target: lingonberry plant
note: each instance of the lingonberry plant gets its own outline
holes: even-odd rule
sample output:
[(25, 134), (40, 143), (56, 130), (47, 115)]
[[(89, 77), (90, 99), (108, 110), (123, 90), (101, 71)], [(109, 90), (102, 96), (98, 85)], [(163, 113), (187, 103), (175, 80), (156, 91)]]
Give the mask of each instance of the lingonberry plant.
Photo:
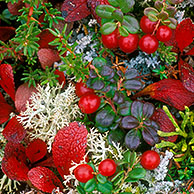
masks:
[(60, 194), (81, 193), (126, 194), (193, 193), (194, 136), (193, 130), (194, 122), (194, 46), (193, 2), (180, 0), (67, 0), (63, 1), (43, 0), (7, 0), (0, 2), (0, 145), (0, 192), (9, 194), (18, 193), (45, 193)]

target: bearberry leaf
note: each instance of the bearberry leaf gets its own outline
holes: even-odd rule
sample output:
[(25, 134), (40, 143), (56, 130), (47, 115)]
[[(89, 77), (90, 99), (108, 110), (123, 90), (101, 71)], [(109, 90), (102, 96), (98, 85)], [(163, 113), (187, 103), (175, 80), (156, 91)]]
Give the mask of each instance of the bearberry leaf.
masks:
[(49, 169), (45, 167), (37, 166), (39, 167), (32, 168), (28, 173), (28, 177), (31, 182), (35, 187), (44, 192), (52, 193), (52, 191), (58, 187), (61, 189), (63, 189), (62, 183), (60, 181), (56, 175)]
[(1, 106), (0, 111), (0, 124), (4, 123), (5, 122), (9, 119), (10, 115), (10, 114), (14, 109), (13, 107), (8, 104), (7, 103), (4, 98), (2, 94), (1, 93), (0, 91), (0, 108)]
[(179, 110), (184, 110), (186, 105), (187, 106), (189, 107), (194, 104), (194, 93), (189, 91), (184, 87), (182, 82), (180, 80), (170, 79), (165, 79), (158, 82), (156, 82), (148, 86), (141, 91), (134, 95), (134, 98), (137, 97), (144, 95), (149, 95), (153, 98), (155, 99), (163, 102), (178, 109)]
[(157, 143), (159, 143), (159, 138), (156, 130), (149, 126), (145, 127), (144, 126), (144, 130), (142, 132), (143, 139), (150, 145), (152, 146), (156, 144)]
[(97, 77), (97, 79), (96, 77), (93, 81), (92, 79), (92, 88), (95, 90), (99, 90), (103, 89), (105, 85), (103, 81)]
[(131, 106), (131, 114), (139, 120), (141, 120), (141, 119), (143, 115), (143, 108), (144, 104), (142, 102), (138, 101), (134, 101)]
[(2, 131), (4, 137), (9, 141), (11, 141), (17, 143), (21, 141), (22, 141), (26, 134), (26, 130), (23, 128), (22, 124), (18, 121), (16, 116), (14, 116), (14, 117), (10, 119), (10, 120), (4, 129), (3, 132)]
[(135, 69), (127, 69), (125, 72), (125, 78), (128, 80), (135, 78), (139, 75), (138, 71)]
[(170, 17), (169, 16), (168, 12), (164, 11), (162, 11), (157, 15), (157, 19), (158, 18), (162, 20), (166, 20)]
[(126, 37), (130, 34), (129, 33), (126, 28), (125, 28), (122, 26), (119, 27), (119, 32), (121, 36)]
[(27, 147), (25, 153), (26, 151), (26, 155), (29, 159), (31, 163), (33, 163), (41, 159), (46, 155), (47, 151), (47, 144), (43, 141), (40, 139), (35, 139), (29, 143)]
[(140, 139), (138, 135), (138, 133), (136, 129), (132, 129), (126, 134), (125, 139), (125, 143), (127, 147), (131, 150), (134, 150), (138, 148), (136, 147), (138, 147), (140, 143)]
[(124, 13), (128, 13), (134, 5), (135, 3), (135, 1), (133, 0), (117, 0), (119, 1), (119, 5), (122, 12)]
[(106, 65), (105, 65), (101, 68), (100, 75), (102, 75), (103, 77), (107, 76), (109, 76), (113, 73), (113, 69), (110, 67)]
[(99, 5), (96, 7), (96, 11), (97, 15), (101, 17), (102, 18), (112, 19), (113, 18), (112, 15), (113, 11), (116, 10), (113, 6), (109, 5)]
[(79, 163), (83, 158), (85, 154), (87, 143), (87, 130), (85, 126), (76, 122), (73, 122), (68, 125), (70, 126), (65, 127), (58, 131), (57, 135), (55, 137), (52, 149), (53, 156), (54, 162), (59, 172), (62, 177), (66, 174), (69, 174), (69, 169), (71, 166), (72, 161)]
[(109, 127), (113, 122), (115, 118), (115, 114), (112, 108), (108, 105), (106, 106), (97, 113), (95, 119), (97, 125), (103, 127)]
[(104, 24), (100, 27), (100, 30), (103, 35), (107, 35), (111, 33), (116, 29), (117, 25), (117, 24), (113, 22), (109, 22)]
[[(160, 131), (167, 132), (175, 132), (175, 127), (163, 109), (156, 109), (154, 113), (151, 118), (153, 121), (157, 122), (158, 126), (159, 124), (160, 130)], [(171, 142), (175, 142), (178, 136), (176, 134), (175, 136), (165, 137), (160, 137), (161, 140), (165, 140)]]
[(149, 118), (153, 115), (155, 108), (153, 104), (146, 102), (145, 104), (144, 102), (143, 109), (143, 117), (148, 118)]
[(12, 66), (8, 64), (1, 64), (0, 67), (0, 85), (5, 91), (12, 99), (14, 102), (15, 100), (15, 86), (13, 73)]
[(61, 8), (62, 14), (62, 15), (65, 19), (66, 23), (67, 22), (77, 21), (82, 19), (86, 17), (91, 13), (88, 7), (87, 6), (87, 0), (79, 0), (81, 1), (74, 0), (70, 0), (68, 1), (64, 1), (64, 3), (63, 3)]
[(131, 114), (131, 102), (130, 102), (126, 100), (126, 101), (123, 102), (125, 103), (119, 104), (118, 109), (119, 107), (118, 111), (120, 115), (121, 114), (123, 116), (127, 116)]
[(94, 58), (94, 60), (92, 62), (92, 63), (96, 68), (100, 68), (107, 64), (106, 58), (105, 60), (103, 57), (98, 57)]
[(188, 90), (191, 92), (194, 92), (194, 71), (193, 67), (189, 64), (185, 62), (180, 58), (179, 62), (178, 66), (179, 64), (179, 68), (181, 72), (181, 79), (183, 83), (183, 86)]
[(138, 90), (142, 88), (142, 83), (138, 80), (134, 80), (136, 79), (132, 80), (127, 80), (123, 82), (123, 87), (128, 90)]
[(137, 33), (140, 27), (139, 28), (139, 24), (137, 20), (137, 19), (131, 16), (127, 15), (128, 16), (124, 16), (124, 20), (123, 20), (122, 24), (128, 31), (128, 32), (133, 34)]
[(104, 176), (100, 174), (99, 173), (96, 177), (99, 182), (103, 184), (107, 182), (107, 178)]
[(131, 129), (135, 128), (139, 125), (139, 121), (137, 120), (138, 119), (132, 116), (125, 116), (124, 118), (123, 116), (121, 123), (121, 127), (125, 129)]
[(152, 7), (148, 7), (144, 9), (144, 15), (148, 17), (148, 15), (152, 13), (152, 14), (156, 15), (159, 14), (158, 10)]
[(128, 173), (128, 178), (131, 179), (140, 179), (144, 178), (146, 174), (146, 170), (143, 168), (134, 168), (133, 170)]
[(178, 44), (178, 48), (179, 47), (181, 52), (183, 52), (184, 48), (188, 46), (193, 42), (194, 32), (194, 24), (193, 24), (191, 19), (190, 18), (186, 18), (188, 19), (184, 19), (180, 24), (179, 23), (176, 29), (176, 40)]
[(118, 91), (116, 91), (114, 97), (113, 96), (113, 101), (118, 104), (120, 104), (124, 103), (124, 98), (125, 98), (124, 94)]

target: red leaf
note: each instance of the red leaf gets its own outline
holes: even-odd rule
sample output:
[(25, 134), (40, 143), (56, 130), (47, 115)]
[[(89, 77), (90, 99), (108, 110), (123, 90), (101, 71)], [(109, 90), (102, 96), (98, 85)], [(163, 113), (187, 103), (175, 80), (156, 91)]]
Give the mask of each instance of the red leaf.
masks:
[(58, 187), (61, 189), (63, 189), (63, 187), (59, 179), (58, 178), (52, 171), (45, 167), (39, 167), (41, 166), (31, 169), (28, 173), (28, 175), (29, 179), (34, 186), (40, 190), (44, 192), (52, 193), (53, 189), (56, 189)]
[(56, 168), (55, 163), (54, 165), (53, 157), (49, 155), (48, 158), (35, 164), (34, 166), (44, 166)]
[(194, 55), (194, 46), (192, 49), (188, 51), (185, 55)]
[(54, 41), (56, 37), (52, 34), (48, 31), (50, 30), (45, 29), (36, 37), (39, 37), (40, 38), (38, 42), (36, 42), (40, 45), (39, 49), (44, 48), (51, 48), (52, 50), (53, 46), (49, 45), (48, 43), (53, 41), (53, 39)]
[(73, 161), (77, 163), (79, 163), (83, 158), (85, 154), (87, 143), (87, 130), (85, 126), (80, 124), (76, 122), (71, 122), (68, 127), (64, 127), (63, 129), (59, 130), (55, 138), (52, 149), (53, 156), (54, 162), (59, 172), (62, 177), (65, 175), (69, 174), (69, 169), (71, 166), (71, 162)]
[(0, 29), (0, 40), (5, 42), (6, 41), (10, 39), (15, 33), (15, 28), (11, 27), (5, 27), (1, 26)]
[(18, 3), (13, 3), (13, 5), (10, 1), (7, 5), (8, 9), (11, 14), (14, 15), (21, 15), (22, 13), (23, 12), (19, 12), (20, 8), (21, 10), (24, 5), (25, 4), (21, 1), (23, 0), (19, 0)]
[(0, 124), (4, 123), (5, 122), (9, 119), (10, 115), (10, 114), (14, 109), (13, 107), (8, 104), (7, 103), (3, 97), (3, 96), (0, 91)]
[[(163, 109), (157, 109), (152, 116), (151, 119), (157, 122), (159, 126), (161, 131), (166, 132), (175, 132), (175, 127), (168, 117)], [(175, 142), (178, 136), (176, 135), (177, 136), (164, 137), (160, 137), (160, 139), (165, 140), (171, 142)]]
[(63, 83), (63, 87), (64, 87), (66, 83), (66, 79), (64, 73), (63, 72), (56, 69), (54, 73), (55, 75), (59, 75), (59, 77), (57, 77), (57, 79), (60, 85)]
[(38, 57), (41, 64), (41, 66), (44, 70), (46, 67), (46, 66), (50, 67), (52, 66), (54, 62), (59, 61), (60, 59), (58, 52), (52, 49), (48, 49), (44, 48), (42, 50), (41, 48), (38, 52)]
[(5, 147), (4, 153), (4, 157), (7, 159), (12, 156), (16, 157), (18, 161), (22, 161), (23, 163), (27, 164), (27, 160), (26, 162), (27, 158), (25, 152), (25, 147), (22, 145), (24, 144), (12, 142), (8, 142)]
[(194, 92), (194, 68), (193, 70), (192, 66), (185, 62), (181, 59), (179, 61), (179, 67), (181, 74), (181, 80), (183, 84), (184, 87), (191, 92)]
[(28, 178), (27, 174), (29, 170), (25, 163), (21, 161), (20, 161), (14, 156), (9, 156), (11, 157), (7, 158), (4, 157), (1, 164), (2, 170), (8, 177), (9, 178), (13, 180), (22, 181), (27, 181), (28, 179)]
[(62, 15), (65, 19), (66, 23), (67, 22), (77, 21), (82, 19), (88, 16), (89, 14), (90, 16), (90, 11), (87, 6), (87, 0), (67, 0), (69, 1), (65, 0), (61, 8), (62, 14)]
[(22, 124), (18, 122), (16, 116), (15, 116), (11, 119), (10, 120), (6, 126), (3, 131), (3, 136), (9, 141), (15, 142), (16, 143), (22, 141), (26, 134), (26, 130), (23, 128)]
[(28, 85), (29, 84), (25, 83), (21, 85), (20, 85), (16, 91), (15, 100), (15, 106), (18, 112), (25, 111), (26, 109), (26, 105), (27, 101), (30, 101), (30, 96), (31, 98), (32, 93), (37, 91), (35, 87), (33, 86), (28, 87)]
[(141, 91), (134, 95), (133, 99), (134, 98), (144, 95), (149, 95), (153, 98), (155, 99), (163, 102), (178, 109), (179, 110), (184, 110), (185, 108), (183, 107), (187, 106), (189, 107), (194, 104), (194, 93), (193, 93), (189, 91), (184, 87), (182, 82), (180, 80), (170, 79), (165, 79), (158, 82), (151, 84), (145, 88)]
[(185, 19), (181, 22), (181, 23), (177, 25), (176, 32), (176, 40), (178, 44), (178, 48), (179, 47), (181, 52), (183, 52), (184, 48), (188, 46), (193, 42), (194, 32), (194, 25), (192, 24), (192, 20), (189, 18)]
[(87, 0), (88, 6), (91, 12), (91, 13), (100, 25), (101, 21), (101, 18), (96, 14), (95, 10), (97, 6), (97, 5), (104, 4), (110, 5), (108, 1), (109, 0)]
[(7, 64), (1, 64), (0, 67), (0, 84), (3, 89), (7, 92), (12, 99), (14, 102), (15, 100), (15, 86), (13, 72), (11, 65)]
[(33, 141), (29, 143), (26, 149), (26, 155), (29, 159), (31, 163), (34, 163), (41, 159), (46, 155), (47, 151), (47, 146), (45, 142), (40, 139), (34, 139)]

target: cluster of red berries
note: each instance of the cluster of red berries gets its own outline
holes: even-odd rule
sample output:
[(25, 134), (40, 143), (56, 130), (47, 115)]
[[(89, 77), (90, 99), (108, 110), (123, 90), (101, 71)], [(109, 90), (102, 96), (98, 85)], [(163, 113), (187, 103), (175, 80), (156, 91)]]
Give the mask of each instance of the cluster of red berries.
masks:
[(155, 29), (157, 24), (157, 22), (151, 22), (147, 16), (143, 16), (140, 21), (140, 26), (142, 30), (145, 34), (139, 40), (139, 35), (137, 34), (130, 34), (126, 37), (121, 36), (119, 33), (118, 29), (114, 30), (111, 34), (106, 35), (102, 35), (102, 42), (105, 47), (111, 49), (120, 48), (120, 50), (126, 53), (131, 53), (135, 51), (138, 47), (143, 51), (149, 54), (153, 53), (157, 50), (159, 45), (159, 41), (164, 42), (169, 41), (172, 35), (172, 33), (171, 29), (167, 26), (163, 25), (159, 26), (156, 32), (156, 36), (152, 34), (155, 33)]
[[(82, 165), (77, 166), (74, 171), (74, 174), (76, 178), (79, 182), (85, 183), (94, 177), (94, 173), (95, 174), (93, 169), (90, 165), (86, 164), (80, 164)], [(116, 171), (117, 166), (113, 159), (105, 159), (99, 164), (98, 168), (99, 174), (100, 174), (104, 176), (112, 176)]]
[(101, 101), (99, 96), (97, 96), (92, 88), (88, 88), (86, 84), (81, 81), (82, 82), (77, 82), (75, 86), (75, 91), (77, 96), (81, 98), (80, 99), (78, 103), (78, 105), (80, 109), (83, 113), (90, 114), (96, 112), (100, 105)]

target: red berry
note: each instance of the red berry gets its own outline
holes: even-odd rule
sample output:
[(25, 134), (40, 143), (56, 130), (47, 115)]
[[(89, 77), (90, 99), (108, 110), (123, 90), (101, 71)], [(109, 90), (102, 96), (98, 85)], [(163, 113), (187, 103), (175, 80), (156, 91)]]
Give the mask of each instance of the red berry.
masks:
[(79, 82), (77, 82), (75, 86), (75, 92), (78, 97), (80, 97), (86, 94), (90, 93), (94, 93), (94, 90), (92, 88), (88, 88), (86, 84), (81, 81)]
[(140, 39), (139, 44), (140, 49), (145, 52), (149, 54), (154, 53), (157, 49), (159, 44), (158, 41), (155, 36), (149, 35), (151, 34), (147, 34), (145, 35)]
[(82, 164), (78, 166), (77, 166), (74, 171), (74, 174), (76, 178), (79, 182), (85, 183), (91, 179), (92, 179), (94, 175), (93, 174), (94, 171), (93, 170), (91, 166), (87, 164)]
[(99, 107), (101, 102), (100, 97), (95, 94), (91, 93), (90, 93), (88, 94), (87, 94), (81, 97), (78, 103), (79, 107), (83, 113), (90, 114), (96, 112)]
[(156, 168), (157, 168), (160, 163), (160, 158), (159, 154), (155, 151), (151, 150), (149, 150), (147, 151), (142, 154), (141, 161), (140, 161), (142, 166), (144, 166), (142, 167), (148, 170), (152, 170)]
[(118, 29), (117, 29), (111, 33), (107, 35), (103, 35), (102, 33), (102, 42), (105, 47), (111, 49), (117, 48), (118, 46), (118, 38), (119, 32), (118, 34)]
[(110, 159), (106, 159), (104, 160), (99, 164), (98, 169), (100, 174), (104, 176), (111, 176), (116, 172), (116, 168), (117, 166), (115, 162), (113, 161), (115, 160)]
[(151, 34), (154, 30), (155, 26), (156, 26), (157, 22), (154, 22), (150, 21), (148, 17), (147, 16), (143, 16), (140, 21), (140, 26), (143, 32), (147, 34)]
[(122, 51), (126, 53), (131, 53), (135, 51), (138, 47), (138, 44), (139, 38), (137, 34), (130, 34), (126, 37), (120, 36), (119, 39), (119, 46)]
[(156, 36), (157, 39), (162, 42), (165, 42), (170, 40), (172, 35), (172, 31), (168, 26), (162, 25), (164, 26), (160, 26), (157, 31)]

